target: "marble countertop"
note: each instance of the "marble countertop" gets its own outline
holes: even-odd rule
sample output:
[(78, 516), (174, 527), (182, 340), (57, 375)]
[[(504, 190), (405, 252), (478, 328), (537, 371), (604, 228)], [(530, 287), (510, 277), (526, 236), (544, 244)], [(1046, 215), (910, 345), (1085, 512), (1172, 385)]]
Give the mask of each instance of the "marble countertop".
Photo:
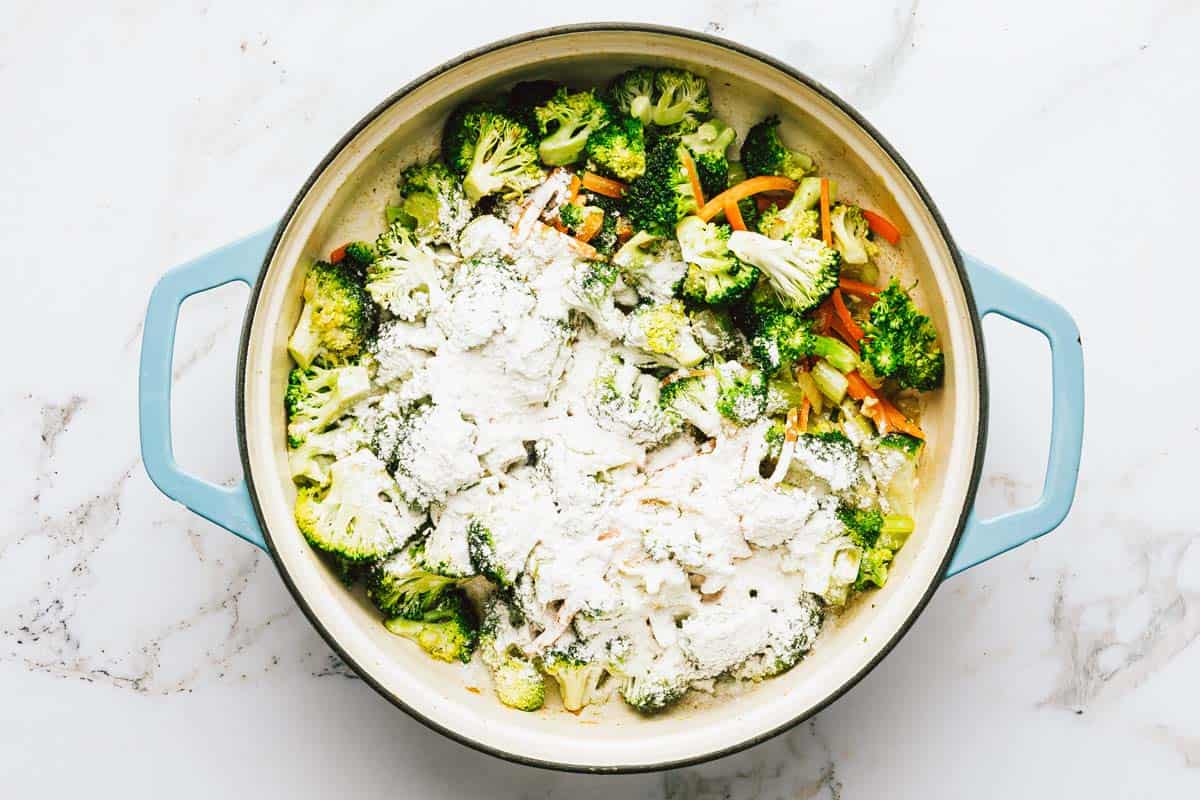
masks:
[[(10, 4), (0, 42), (0, 90), (8, 110), (0, 137), (8, 156), (0, 191), (0, 229), (16, 284), (0, 322), (8, 346), (0, 434), (8, 454), (0, 471), (0, 784), (14, 796), (176, 796), (589, 798), (1140, 797), (1200, 794), (1200, 527), (1184, 498), (1198, 475), (1200, 364), (1194, 353), (1194, 260), (1184, 213), (1196, 208), (1200, 6), (1190, 2), (1014, 2), (1001, 5), (915, 0), (876, 4), (725, 2), (606, 3), (610, 19), (640, 19), (719, 33), (796, 64), (855, 104), (906, 156), (935, 198), (961, 245), (1068, 306), (1083, 332), (1088, 372), (1088, 431), (1077, 505), (1058, 532), (948, 581), (898, 648), (850, 694), (792, 733), (720, 762), (662, 774), (600, 778), (534, 771), (484, 756), (440, 737), (392, 708), (347, 670), (302, 617), (266, 556), (161, 497), (139, 464), (135, 410), (136, 364), (146, 296), (165, 269), (275, 220), (325, 150), (364, 112), (415, 74), (496, 37), (583, 18), (517, 0), (487, 10), (448, 0), (404, 10), (401, 3), (357, 2), (307, 6), (270, 2), (132, 3), (79, 15), (52, 4)], [(233, 367), (246, 289), (227, 288), (188, 301), (177, 345), (175, 444), (182, 465), (219, 481), (239, 476), (232, 416)], [(1034, 334), (989, 319), (993, 428), (979, 505), (986, 513), (1027, 505), (1041, 485), (1049, 411), (1046, 347)]]

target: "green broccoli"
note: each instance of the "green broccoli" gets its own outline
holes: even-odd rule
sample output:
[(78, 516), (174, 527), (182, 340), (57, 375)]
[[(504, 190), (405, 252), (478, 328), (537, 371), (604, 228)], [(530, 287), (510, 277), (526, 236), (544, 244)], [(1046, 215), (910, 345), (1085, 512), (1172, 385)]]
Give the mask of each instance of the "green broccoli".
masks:
[(299, 483), (327, 484), (329, 479), (329, 465), (338, 458), (348, 454), (366, 443), (367, 437), (356, 419), (323, 431), (311, 431), (305, 435), (289, 436), (289, 450), (288, 454), (289, 468), (293, 480)]
[(797, 181), (813, 170), (815, 165), (813, 159), (805, 153), (788, 149), (781, 141), (778, 130), (780, 123), (778, 116), (772, 115), (753, 126), (747, 134), (741, 149), (741, 162), (750, 176), (775, 175), (787, 177)]
[(761, 270), (770, 281), (782, 303), (793, 311), (803, 313), (815, 307), (838, 286), (840, 259), (837, 250), (814, 239), (774, 240), (760, 234), (747, 231), (736, 231), (729, 238), (729, 248), (740, 260)]
[(659, 445), (676, 435), (680, 429), (680, 419), (676, 414), (659, 407), (660, 391), (659, 382), (651, 375), (641, 372), (630, 358), (614, 352), (601, 363), (588, 399), (589, 410), (601, 427), (625, 434), (635, 443), (648, 447)]
[(587, 140), (586, 154), (589, 167), (595, 171), (625, 181), (631, 181), (643, 174), (646, 168), (647, 155), (642, 121), (632, 117), (623, 117), (592, 133)]
[(757, 226), (759, 232), (773, 239), (786, 239), (818, 237), (820, 229), (820, 215), (816, 206), (819, 201), (820, 178), (805, 178), (800, 181), (800, 185), (787, 205), (780, 209), (774, 207), (764, 212), (759, 219)]
[(655, 73), (655, 85), (656, 99), (652, 113), (652, 120), (655, 125), (662, 127), (674, 126), (686, 120), (697, 120), (711, 112), (711, 103), (707, 83), (703, 78), (684, 70), (667, 68), (659, 70)]
[(304, 487), (299, 490), (295, 507), (295, 518), (300, 531), (314, 548), (337, 555), (349, 562), (362, 562), (386, 557), (400, 548), (425, 519), (399, 503), (395, 484), (382, 463), (368, 450), (362, 449), (352, 455), (337, 461), (330, 468), (329, 487)]
[(375, 332), (376, 310), (365, 290), (361, 277), (350, 264), (317, 262), (308, 270), (303, 287), (304, 304), (299, 319), (288, 343), (289, 353), (297, 364), (305, 368), (317, 363), (332, 365), (345, 364), (361, 354)]
[(376, 303), (402, 320), (415, 321), (424, 317), (434, 305), (439, 304), (444, 295), (441, 276), (431, 250), (416, 241), (412, 232), (399, 223), (394, 223), (376, 240), (377, 258), (367, 271), (366, 289)]
[(352, 268), (360, 275), (364, 275), (366, 270), (374, 260), (376, 256), (375, 250), (369, 243), (361, 241), (353, 241), (343, 246), (343, 258), (341, 263)]
[(718, 436), (721, 431), (721, 412), (717, 410), (721, 392), (715, 375), (687, 375), (668, 382), (661, 390), (659, 401), (661, 406), (673, 412), (694, 426), (710, 438)]
[(548, 102), (556, 93), (560, 87), (557, 82), (550, 80), (531, 80), (519, 82), (510, 89), (506, 98), (505, 108), (508, 113), (532, 131), (537, 129), (536, 108)]
[(538, 133), (542, 137), (538, 147), (538, 153), (543, 163), (553, 166), (561, 166), (574, 163), (581, 157), (589, 137), (608, 123), (608, 112), (595, 90), (586, 90), (570, 94), (565, 88), (560, 88), (550, 100), (535, 109)]
[(700, 307), (689, 311), (693, 333), (703, 349), (714, 357), (719, 356), (725, 359), (739, 360), (743, 357), (749, 355), (745, 337), (735, 324), (729, 312), (725, 309), (713, 307)]
[(795, 312), (780, 310), (766, 314), (759, 318), (757, 329), (751, 343), (752, 353), (757, 363), (769, 374), (773, 374), (803, 357), (812, 356), (823, 358), (844, 373), (856, 369), (858, 362), (857, 356), (849, 346), (838, 340), (812, 333), (811, 322)]
[(929, 317), (918, 311), (908, 294), (894, 277), (872, 306), (866, 323), (863, 327), (865, 336), (861, 343), (861, 356), (878, 377), (895, 378), (902, 387), (925, 391), (934, 389), (941, 385), (944, 375), (944, 355), (939, 345), (937, 333)]
[(467, 546), (472, 566), (475, 571), (502, 587), (510, 587), (517, 576), (508, 573), (498, 556), (495, 541), (491, 530), (486, 524), (474, 518), (469, 524), (467, 530)]
[(423, 564), (424, 542), (419, 540), (411, 543), (390, 558), (375, 565), (368, 578), (367, 587), (368, 598), (384, 613), (391, 617), (400, 617), (419, 620), (424, 613), (439, 603), (442, 597), (457, 584), (454, 579), (428, 571)]
[(538, 163), (538, 150), (531, 130), (517, 120), (503, 112), (478, 104), (468, 104), (457, 109), (448, 119), (443, 134), (442, 154), (451, 169), (463, 178), (463, 187), (471, 203), (478, 203), (481, 198), (501, 191), (505, 197), (517, 197), (543, 181), (544, 174)]
[(614, 107), (624, 114), (639, 121), (646, 126), (653, 121), (655, 90), (655, 70), (649, 67), (638, 67), (625, 72), (613, 79), (608, 89), (608, 94)]
[(625, 323), (624, 316), (615, 306), (614, 293), (619, 277), (619, 269), (609, 262), (597, 261), (585, 261), (577, 264), (564, 290), (563, 299), (567, 306), (586, 315), (600, 332), (613, 338), (619, 337), (623, 331)]
[(862, 552), (859, 564), (859, 571), (854, 586), (856, 590), (863, 591), (872, 587), (882, 588), (887, 581), (890, 565), (894, 558), (894, 551), (884, 548), (870, 548)]
[(628, 317), (625, 338), (625, 344), (653, 355), (656, 361), (670, 367), (691, 367), (703, 360), (707, 355), (697, 342), (691, 330), (690, 322), (680, 299), (660, 304), (644, 304), (634, 309)]
[(667, 302), (678, 293), (688, 268), (676, 242), (639, 230), (613, 256), (612, 263), (620, 269), (624, 283), (634, 289), (641, 298), (657, 303)]
[(300, 448), (310, 436), (326, 430), (353, 405), (366, 396), (370, 389), (368, 369), (362, 365), (328, 368), (314, 365), (308, 369), (297, 367), (290, 372), (284, 400), (288, 423), (287, 432), (289, 448)]
[(861, 208), (853, 205), (837, 204), (830, 210), (830, 225), (835, 246), (841, 254), (842, 262), (846, 264), (865, 264), (878, 252), (878, 248), (869, 238), (869, 227)]
[(701, 124), (696, 131), (682, 136), (679, 140), (692, 154), (704, 196), (709, 199), (727, 188), (730, 163), (726, 156), (726, 151), (736, 138), (736, 131), (719, 120), (714, 119)]
[(756, 654), (731, 671), (733, 677), (744, 680), (760, 681), (783, 673), (795, 666), (809, 651), (822, 624), (823, 611), (814, 594), (804, 594), (797, 603), (789, 607), (773, 609), (773, 617), (770, 629), (771, 636), (768, 644), (762, 653)]
[(625, 198), (628, 204), (629, 217), (635, 228), (659, 236), (667, 236), (674, 232), (678, 222), (698, 209), (689, 178), (680, 158), (680, 144), (676, 141), (664, 138), (658, 141), (648, 152), (645, 172), (630, 183)]
[[(401, 209), (412, 220), (414, 234), (419, 241), (437, 244), (455, 244), (462, 231), (472, 218), (472, 207), (458, 178), (439, 160), (409, 167), (402, 174), (399, 186), (403, 196)], [(347, 258), (351, 254), (348, 247)]]
[(602, 702), (605, 698), (598, 688), (607, 673), (604, 664), (589, 660), (582, 652), (578, 642), (574, 642), (565, 648), (557, 647), (546, 652), (541, 658), (541, 667), (543, 672), (555, 679), (563, 706), (568, 711), (577, 712), (587, 705)]
[(765, 415), (768, 398), (767, 381), (763, 373), (760, 369), (746, 367), (736, 362), (726, 362), (716, 368), (719, 391), (717, 409), (722, 415), (739, 425), (748, 425)]
[(620, 675), (624, 680), (620, 690), (621, 698), (637, 711), (646, 715), (653, 715), (662, 712), (682, 699), (687, 692), (690, 677), (685, 668), (660, 656), (659, 661), (635, 673)]
[(732, 236), (729, 226), (706, 223), (696, 216), (689, 216), (679, 223), (676, 233), (688, 270), (682, 286), (683, 296), (693, 302), (717, 305), (735, 302), (750, 291), (758, 279), (758, 270), (738, 257), (729, 246)]
[(912, 518), (906, 515), (884, 514), (875, 508), (865, 509), (843, 504), (838, 510), (837, 517), (847, 529), (848, 534), (854, 543), (865, 550), (876, 546), (897, 551), (913, 530), (914, 524)]
[(520, 617), (502, 599), (494, 598), (484, 616), (479, 635), (479, 650), (481, 658), (491, 674), (496, 695), (503, 704), (521, 711), (536, 711), (544, 705), (545, 691), (544, 679), (532, 661), (525, 657), (518, 646), (518, 637), (511, 619)]
[(384, 624), (391, 633), (413, 640), (433, 658), (447, 662), (460, 661), (468, 664), (475, 649), (478, 637), (477, 626), (469, 605), (458, 590), (442, 593), (433, 605), (423, 608), (416, 616), (401, 616), (388, 619)]

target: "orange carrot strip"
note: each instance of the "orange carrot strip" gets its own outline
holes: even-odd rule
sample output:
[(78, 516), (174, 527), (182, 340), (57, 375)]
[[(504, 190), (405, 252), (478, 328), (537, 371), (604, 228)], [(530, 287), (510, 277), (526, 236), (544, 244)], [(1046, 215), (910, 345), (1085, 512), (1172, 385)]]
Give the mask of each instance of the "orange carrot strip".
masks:
[(764, 192), (783, 191), (794, 192), (797, 186), (796, 182), (788, 178), (777, 176), (758, 176), (741, 182), (710, 199), (699, 210), (696, 215), (706, 222), (724, 210), (724, 204), (727, 198), (735, 202), (750, 196)]
[(680, 159), (687, 174), (695, 201), (698, 208), (704, 206), (704, 201), (703, 194), (698, 172), (694, 161), (686, 147), (681, 147), (679, 150)]
[(839, 280), (839, 288), (845, 293), (851, 294), (866, 299), (874, 300), (881, 290), (875, 286), (848, 278), (842, 277)]
[(898, 244), (901, 237), (901, 233), (897, 227), (883, 216), (871, 211), (863, 209), (863, 214), (868, 224), (869, 229), (874, 233), (882, 237), (890, 243), (894, 245)]
[(924, 440), (925, 435), (921, 428), (910, 420), (898, 409), (875, 391), (856, 370), (846, 374), (849, 395), (856, 400), (871, 400), (863, 405), (863, 410), (875, 423), (881, 434), (896, 430)]
[(600, 211), (597, 213), (589, 213), (586, 217), (575, 238), (584, 243), (588, 243), (600, 230), (603, 224), (604, 216), (604, 212)]
[(726, 199), (724, 206), (725, 219), (733, 230), (743, 231), (748, 230), (746, 226), (737, 202)]
[(807, 430), (811, 407), (811, 403), (807, 395), (802, 399), (799, 415), (798, 426), (801, 433)]
[(829, 327), (841, 339), (857, 354), (860, 352), (858, 341), (845, 327), (843, 322), (837, 314), (833, 314), (830, 320)]
[(576, 199), (580, 190), (581, 184), (580, 178), (576, 175), (572, 174), (570, 179), (568, 196), (566, 202), (571, 203)]
[(559, 232), (549, 225), (538, 221), (534, 228), (544, 235), (562, 236), (568, 245), (581, 257), (590, 260), (598, 259), (598, 253), (595, 248), (588, 244), (568, 235)]
[(785, 441), (794, 442), (798, 439), (801, 425), (799, 424), (800, 412), (797, 408), (793, 407), (788, 410), (786, 418), (785, 435)]
[(338, 264), (345, 258), (347, 246), (345, 244), (331, 251), (329, 260), (333, 264)]
[(853, 338), (855, 345), (862, 339), (864, 334), (862, 330), (853, 319), (844, 301), (840, 287), (833, 290), (831, 297), (834, 309), (847, 334)]
[(828, 247), (832, 247), (832, 239), (830, 217), (830, 190), (828, 178), (821, 178), (820, 187), (820, 217), (823, 243)]
[(582, 187), (597, 194), (613, 198), (622, 198), (627, 190), (627, 185), (619, 181), (585, 171), (582, 178)]

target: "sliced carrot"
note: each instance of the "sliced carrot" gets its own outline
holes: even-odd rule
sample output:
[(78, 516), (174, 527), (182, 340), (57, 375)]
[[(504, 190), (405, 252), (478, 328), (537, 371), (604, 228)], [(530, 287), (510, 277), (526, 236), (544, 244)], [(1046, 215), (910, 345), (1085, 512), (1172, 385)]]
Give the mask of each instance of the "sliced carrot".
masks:
[(829, 328), (853, 350), (856, 354), (860, 353), (860, 347), (857, 340), (845, 327), (841, 319), (834, 313), (831, 318)]
[(743, 231), (747, 230), (747, 228), (739, 208), (737, 202), (726, 199), (724, 206), (725, 219), (733, 230)]
[(619, 216), (616, 228), (616, 234), (618, 241), (623, 243), (629, 240), (635, 232), (631, 223), (625, 216)]
[(604, 211), (597, 210), (597, 213), (588, 213), (575, 238), (579, 241), (585, 243), (589, 242), (600, 230), (603, 224), (604, 216)]
[(582, 178), (582, 187), (597, 194), (613, 198), (622, 198), (627, 190), (627, 184), (591, 172), (585, 171)]
[(798, 423), (799, 431), (803, 433), (807, 430), (811, 407), (811, 403), (807, 395), (803, 397), (800, 409)]
[(788, 411), (786, 418), (785, 435), (785, 441), (791, 442), (795, 442), (798, 438), (801, 427), (800, 422), (801, 411), (793, 406)]
[(864, 334), (862, 330), (853, 319), (842, 297), (841, 288), (833, 289), (831, 297), (832, 302), (835, 312), (845, 331), (853, 340), (856, 345), (862, 339)]
[(699, 209), (696, 215), (706, 222), (710, 220), (723, 211), (726, 199), (736, 202), (747, 197), (766, 192), (774, 192), (783, 191), (794, 192), (797, 186), (796, 182), (788, 178), (777, 176), (757, 176), (741, 182), (710, 199)]
[(693, 159), (686, 147), (678, 148), (680, 158), (688, 177), (697, 208), (704, 206), (704, 201), (702, 189), (697, 168)]
[(848, 278), (842, 277), (839, 280), (839, 287), (844, 293), (851, 294), (864, 299), (875, 300), (881, 289), (875, 286)]
[(921, 428), (910, 420), (898, 409), (871, 387), (856, 370), (845, 375), (848, 382), (848, 393), (853, 399), (861, 401), (870, 400), (863, 404), (863, 412), (873, 420), (882, 435), (894, 430), (902, 432), (924, 440), (925, 435)]
[(338, 264), (345, 258), (347, 246), (345, 244), (331, 251), (329, 259), (332, 264)]
[(568, 196), (566, 202), (570, 203), (574, 202), (579, 193), (581, 185), (581, 179), (576, 175), (572, 174), (570, 179)]
[(828, 247), (832, 247), (832, 240), (830, 216), (830, 190), (828, 178), (821, 178), (820, 187), (820, 204), (819, 202), (822, 237), (824, 244)]
[(883, 216), (871, 211), (863, 209), (863, 215), (867, 221), (869, 229), (889, 242), (894, 245), (898, 244), (901, 237), (901, 233), (897, 227)]

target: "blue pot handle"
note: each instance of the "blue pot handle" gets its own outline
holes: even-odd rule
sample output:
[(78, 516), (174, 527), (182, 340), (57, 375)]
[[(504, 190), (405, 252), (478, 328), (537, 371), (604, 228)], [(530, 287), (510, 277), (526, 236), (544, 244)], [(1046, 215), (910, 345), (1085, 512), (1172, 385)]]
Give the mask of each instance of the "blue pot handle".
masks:
[(265, 550), (266, 544), (256, 518), (245, 479), (230, 487), (218, 485), (183, 472), (174, 459), (171, 430), (171, 404), (173, 348), (180, 306), (189, 296), (236, 281), (253, 285), (276, 229), (272, 226), (171, 270), (159, 281), (151, 294), (144, 325), (139, 376), (139, 423), (143, 464), (152, 481), (163, 493), (200, 515)]
[(1052, 365), (1052, 422), (1048, 463), (1041, 497), (1032, 507), (980, 521), (972, 508), (962, 538), (947, 571), (949, 577), (1051, 531), (1064, 520), (1073, 502), (1081, 456), (1084, 415), (1084, 370), (1080, 335), (1075, 322), (1061, 306), (967, 254), (962, 255), (981, 319), (989, 314), (996, 313), (1041, 332), (1049, 341)]

